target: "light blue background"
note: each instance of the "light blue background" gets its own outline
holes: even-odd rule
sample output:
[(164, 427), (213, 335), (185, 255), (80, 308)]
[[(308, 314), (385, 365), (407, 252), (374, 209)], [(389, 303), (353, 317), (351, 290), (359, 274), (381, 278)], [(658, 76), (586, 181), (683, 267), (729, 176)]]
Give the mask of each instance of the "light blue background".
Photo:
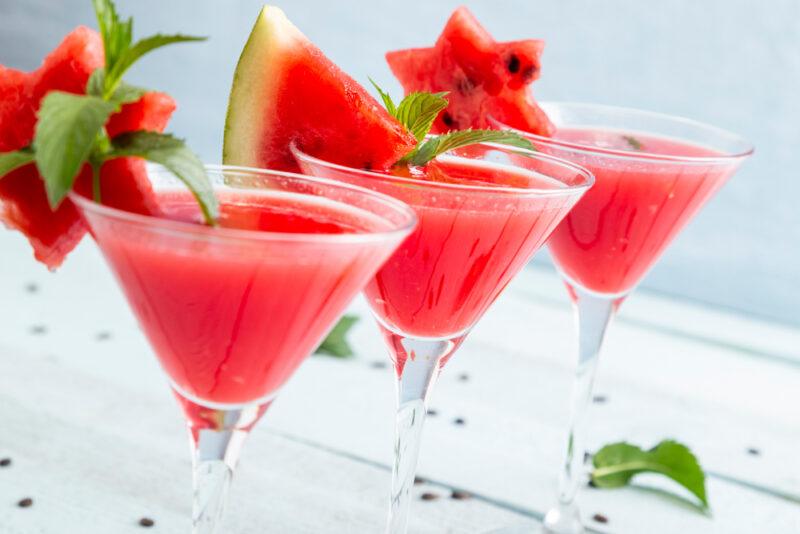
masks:
[[(547, 39), (542, 78), (535, 86), (540, 99), (582, 101), (630, 106), (686, 116), (729, 129), (750, 139), (757, 147), (756, 154), (670, 248), (644, 282), (645, 287), (800, 325), (800, 210), (800, 171), (800, 2), (796, 0), (674, 0), (663, 2), (648, 0), (498, 0), (466, 2), (498, 40), (535, 37)], [(170, 130), (187, 138), (206, 160), (219, 161), (225, 106), (233, 67), (261, 3), (249, 0), (118, 0), (122, 12), (135, 15), (137, 36), (159, 31), (210, 35), (209, 43), (178, 46), (158, 53), (142, 63), (131, 75), (131, 81), (170, 92), (180, 103)], [(371, 76), (398, 95), (400, 90), (382, 59), (385, 50), (432, 44), (457, 1), (444, 0), (367, 1), (275, 0), (298, 26), (336, 62), (362, 83)], [(31, 70), (68, 30), (79, 23), (95, 25), (89, 0), (0, 0), (0, 63)]]

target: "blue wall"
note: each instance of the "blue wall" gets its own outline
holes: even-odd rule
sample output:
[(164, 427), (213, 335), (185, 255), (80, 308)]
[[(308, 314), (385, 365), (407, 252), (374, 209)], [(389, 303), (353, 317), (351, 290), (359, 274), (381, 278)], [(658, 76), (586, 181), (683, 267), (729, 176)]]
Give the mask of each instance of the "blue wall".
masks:
[[(745, 0), (674, 0), (667, 2), (632, 0), (497, 0), (466, 2), (498, 39), (543, 38), (547, 40), (542, 77), (535, 89), (540, 99), (584, 101), (637, 107), (687, 116), (732, 130), (750, 139), (758, 148), (755, 156), (682, 234), (643, 283), (646, 287), (799, 324), (800, 292), (800, 171), (800, 1), (774, 0), (764, 4)], [(224, 111), (232, 70), (261, 2), (246, 0), (118, 0), (122, 12), (136, 14), (138, 35), (158, 31), (180, 31), (211, 36), (209, 43), (179, 47), (155, 55), (132, 74), (133, 81), (171, 92), (181, 103), (171, 129), (186, 138), (209, 161), (219, 160)], [(446, 0), (368, 1), (276, 0), (300, 28), (334, 60), (361, 82), (371, 76), (398, 94), (400, 90), (381, 58), (385, 50), (432, 43), (451, 10), (461, 2)], [(89, 0), (0, 0), (0, 63), (20, 68), (33, 68), (62, 35), (79, 23), (94, 24)]]

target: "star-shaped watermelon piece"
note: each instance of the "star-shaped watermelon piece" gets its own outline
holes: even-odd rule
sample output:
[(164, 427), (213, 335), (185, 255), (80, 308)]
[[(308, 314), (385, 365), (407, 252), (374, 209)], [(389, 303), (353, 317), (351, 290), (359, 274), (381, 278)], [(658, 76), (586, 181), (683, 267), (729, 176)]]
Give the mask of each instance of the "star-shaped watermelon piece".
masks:
[(387, 52), (386, 59), (392, 71), (404, 88), (406, 94), (417, 91), (433, 92), (448, 91), (449, 106), (437, 117), (432, 131), (438, 133), (469, 128), (491, 128), (489, 116), (514, 128), (550, 137), (555, 131), (554, 125), (533, 98), (529, 85), (540, 76), (540, 57), (544, 47), (544, 41), (534, 39), (504, 42), (497, 42), (465, 6), (454, 10), (434, 47), (409, 49)]

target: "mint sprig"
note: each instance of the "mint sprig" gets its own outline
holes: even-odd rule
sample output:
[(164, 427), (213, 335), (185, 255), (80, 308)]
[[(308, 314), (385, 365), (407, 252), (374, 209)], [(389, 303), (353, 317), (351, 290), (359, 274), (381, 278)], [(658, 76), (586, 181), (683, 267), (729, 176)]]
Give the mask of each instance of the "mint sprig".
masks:
[(124, 157), (139, 157), (164, 166), (179, 178), (190, 190), (197, 200), (206, 220), (212, 220), (216, 217), (216, 213), (205, 199), (214, 198), (213, 189), (209, 181), (202, 163), (197, 157), (186, 145), (184, 141), (168, 134), (146, 131), (138, 131), (119, 135), (112, 140), (109, 158)]
[(508, 145), (529, 150), (536, 150), (531, 142), (518, 133), (509, 131), (474, 129), (450, 132), (435, 136), (428, 135), (436, 117), (448, 106), (447, 92), (432, 93), (426, 92), (415, 92), (405, 96), (399, 105), (395, 104), (390, 95), (378, 86), (376, 82), (370, 79), (382, 100), (387, 111), (402, 124), (414, 135), (418, 143), (414, 149), (396, 163), (400, 165), (407, 164), (418, 166), (423, 166), (440, 155), (454, 149), (470, 145), (489, 142)]
[(591, 481), (594, 486), (602, 488), (615, 488), (627, 485), (633, 477), (641, 473), (657, 473), (668, 477), (684, 487), (699, 499), (703, 509), (709, 508), (705, 485), (705, 474), (697, 459), (685, 445), (672, 440), (665, 440), (648, 450), (644, 450), (638, 446), (623, 442), (606, 445), (593, 456), (593, 470), (591, 474)]
[(346, 358), (352, 356), (354, 353), (351, 347), (347, 341), (347, 335), (349, 331), (358, 321), (358, 317), (353, 315), (344, 315), (316, 350), (315, 354), (324, 354), (340, 358)]
[(401, 160), (417, 166), (421, 166), (434, 159), (439, 155), (455, 149), (475, 144), (492, 142), (530, 150), (534, 149), (531, 142), (515, 132), (499, 130), (469, 130), (452, 131), (446, 134), (431, 137), (418, 145), (415, 149)]
[(104, 45), (106, 63), (101, 76), (103, 80), (103, 91), (102, 95), (107, 101), (114, 94), (126, 71), (143, 56), (156, 49), (170, 44), (205, 40), (205, 37), (188, 36), (179, 34), (173, 35), (156, 34), (133, 43), (133, 22), (132, 17), (121, 21), (114, 4), (111, 0), (93, 0), (94, 7), (100, 31)]
[(74, 94), (55, 91), (48, 93), (41, 102), (32, 145), (22, 151), (0, 154), (0, 178), (20, 166), (35, 162), (44, 183), (49, 203), (54, 210), (59, 206), (73, 186), (78, 175), (87, 163), (92, 167), (94, 199), (100, 201), (100, 169), (104, 162), (121, 157), (138, 157), (163, 165), (177, 176), (195, 196), (207, 223), (213, 225), (218, 214), (218, 204), (202, 163), (187, 147), (183, 141), (168, 135), (151, 132), (134, 132), (110, 139), (106, 129), (107, 121), (125, 105), (138, 101), (148, 90), (124, 83), (122, 76), (136, 61), (151, 51), (173, 43), (203, 40), (205, 38), (180, 35), (155, 35), (133, 42), (133, 22), (131, 18), (121, 20), (111, 0), (93, 0), (105, 52), (105, 66), (94, 71), (87, 82), (86, 94)]
[(49, 203), (56, 208), (71, 189), (78, 174), (95, 149), (96, 142), (110, 116), (116, 109), (115, 105), (98, 97), (53, 91), (43, 99), (40, 109), (32, 147), (35, 153), (37, 166), (44, 181)]
[(0, 178), (19, 168), (34, 162), (36, 157), (30, 148), (12, 152), (0, 153)]

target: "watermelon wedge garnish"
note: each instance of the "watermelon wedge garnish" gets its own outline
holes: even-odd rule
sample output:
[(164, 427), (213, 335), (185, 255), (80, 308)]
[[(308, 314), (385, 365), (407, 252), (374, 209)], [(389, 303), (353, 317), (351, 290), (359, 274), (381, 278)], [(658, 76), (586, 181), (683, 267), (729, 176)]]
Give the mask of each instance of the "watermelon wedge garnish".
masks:
[(490, 127), (489, 116), (518, 129), (548, 136), (554, 134), (554, 126), (535, 101), (528, 86), (540, 76), (540, 57), (545, 43), (540, 40), (527, 40), (507, 42), (496, 42), (467, 8), (462, 6), (454, 11), (434, 47), (400, 50), (386, 53), (386, 60), (407, 94), (417, 91), (433, 92), (448, 91), (449, 106), (438, 116), (433, 128), (434, 132)]
[[(84, 93), (89, 77), (94, 70), (104, 65), (103, 43), (98, 33), (86, 27), (78, 27), (65, 37), (59, 46), (48, 55), (39, 69), (26, 73), (0, 66), (0, 152), (8, 152), (29, 146), (33, 139), (38, 110), (43, 98), (52, 90), (78, 94)], [(35, 166), (31, 164), (0, 178), (0, 221), (10, 228), (18, 230), (27, 237), (34, 250), (35, 257), (51, 269), (58, 267), (87, 232), (76, 209), (69, 200), (63, 201), (54, 212), (49, 205), (43, 184)], [(141, 213), (153, 213), (158, 209), (142, 162), (130, 158), (108, 161), (101, 170), (101, 191), (106, 205)], [(147, 93), (139, 101), (126, 105), (109, 120), (107, 130), (110, 137), (138, 130), (163, 131), (176, 105), (169, 96), (159, 93)], [(87, 167), (76, 180), (75, 189), (85, 194), (91, 193), (91, 173)]]
[(290, 151), (291, 142), (312, 155), (332, 162), (357, 168), (386, 170), (414, 148), (417, 140), (356, 82), (335, 65), (290, 22), (279, 8), (266, 5), (261, 12), (241, 55), (234, 77), (229, 103), (225, 132), (223, 160), (227, 164), (297, 171), (298, 167)]

